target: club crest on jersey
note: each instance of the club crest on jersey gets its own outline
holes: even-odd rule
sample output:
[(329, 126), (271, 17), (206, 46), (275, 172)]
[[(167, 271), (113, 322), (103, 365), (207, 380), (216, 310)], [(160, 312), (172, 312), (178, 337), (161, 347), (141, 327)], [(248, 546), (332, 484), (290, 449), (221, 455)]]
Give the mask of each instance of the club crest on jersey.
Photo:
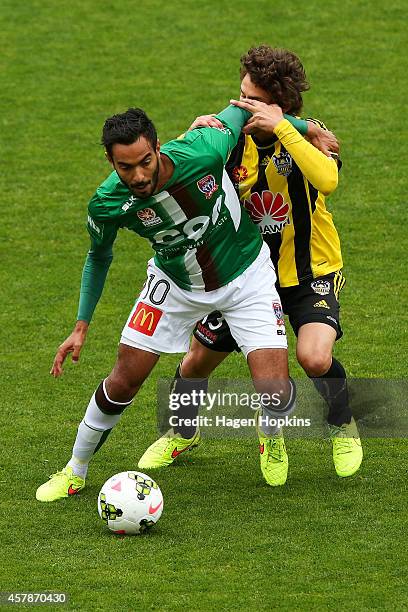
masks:
[(213, 175), (208, 175), (197, 181), (197, 186), (200, 191), (204, 194), (206, 199), (208, 199), (218, 190), (218, 186)]
[(289, 211), (289, 205), (285, 202), (282, 193), (275, 194), (265, 189), (261, 194), (257, 192), (252, 193), (249, 199), (245, 199), (243, 206), (248, 212), (253, 222), (257, 224), (262, 234), (272, 234), (281, 232), (285, 225), (290, 224)]
[(143, 225), (147, 227), (154, 226), (161, 223), (162, 219), (158, 216), (157, 216), (155, 211), (151, 208), (147, 208), (140, 210), (136, 213), (138, 217), (141, 221)]
[(282, 307), (280, 303), (281, 302), (273, 302), (273, 307), (274, 311), (277, 321), (277, 325), (282, 326), (284, 325), (284, 317)]
[(277, 155), (272, 155), (272, 160), (279, 175), (287, 176), (291, 173), (292, 169), (292, 157), (286, 151), (282, 151)]
[(233, 168), (232, 172), (232, 176), (234, 183), (238, 184), (244, 181), (248, 176), (248, 171), (246, 167), (242, 165)]
[(326, 280), (321, 279), (317, 279), (311, 283), (311, 287), (315, 293), (316, 293), (323, 296), (329, 294), (330, 290), (330, 282)]

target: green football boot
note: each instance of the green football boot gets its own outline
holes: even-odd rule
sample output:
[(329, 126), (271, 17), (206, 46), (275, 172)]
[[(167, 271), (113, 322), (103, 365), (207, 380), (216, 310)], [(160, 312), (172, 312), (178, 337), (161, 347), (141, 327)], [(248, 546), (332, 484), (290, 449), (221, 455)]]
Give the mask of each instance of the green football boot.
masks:
[(36, 492), (36, 500), (44, 502), (50, 502), (59, 499), (69, 497), (78, 493), (85, 487), (85, 479), (74, 475), (72, 468), (67, 466), (61, 471), (50, 476), (48, 481), (39, 487)]
[(286, 483), (288, 471), (288, 456), (286, 450), (284, 438), (281, 430), (271, 437), (267, 437), (261, 430), (258, 425), (258, 419), (260, 412), (259, 410), (256, 414), (257, 433), (259, 440), (260, 464), (262, 473), (267, 483), (272, 486), (281, 486)]
[(153, 443), (145, 452), (138, 462), (138, 467), (143, 470), (165, 467), (169, 465), (182, 453), (186, 451), (191, 450), (199, 444), (201, 437), (199, 428), (191, 439), (186, 439), (175, 433), (173, 429), (169, 429), (164, 435)]
[(337, 475), (341, 477), (347, 477), (353, 475), (359, 468), (361, 464), (363, 456), (363, 452), (361, 442), (356, 424), (352, 417), (350, 424), (344, 424), (341, 426), (329, 425), (330, 439), (331, 437), (333, 448), (333, 460)]

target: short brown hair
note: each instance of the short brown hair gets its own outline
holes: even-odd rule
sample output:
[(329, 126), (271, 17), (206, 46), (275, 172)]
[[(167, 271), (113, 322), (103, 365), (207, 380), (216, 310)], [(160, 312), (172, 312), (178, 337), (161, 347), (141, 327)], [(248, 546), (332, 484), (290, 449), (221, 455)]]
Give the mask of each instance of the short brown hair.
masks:
[(268, 92), (272, 96), (272, 101), (282, 107), (284, 111), (293, 114), (299, 113), (303, 105), (302, 92), (309, 89), (309, 85), (306, 79), (306, 73), (300, 60), (293, 52), (280, 48), (274, 48), (264, 45), (250, 49), (246, 54), (241, 57), (241, 80), (247, 73), (254, 84)]

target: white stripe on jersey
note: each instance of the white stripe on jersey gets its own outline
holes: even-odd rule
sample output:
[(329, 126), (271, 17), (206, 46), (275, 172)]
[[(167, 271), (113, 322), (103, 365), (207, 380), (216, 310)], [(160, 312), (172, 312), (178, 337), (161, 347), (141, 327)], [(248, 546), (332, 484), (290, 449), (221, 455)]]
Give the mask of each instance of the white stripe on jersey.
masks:
[(201, 290), (205, 289), (205, 285), (204, 280), (202, 274), (202, 269), (199, 264), (196, 257), (197, 249), (189, 249), (186, 253), (184, 257), (184, 262), (192, 287), (194, 287), (194, 290)]
[(153, 196), (154, 199), (163, 206), (166, 212), (170, 217), (173, 221), (175, 225), (177, 225), (187, 220), (186, 216), (182, 209), (177, 202), (167, 191), (163, 191), (158, 194)]
[(236, 231), (238, 231), (239, 226), (241, 221), (241, 214), (242, 214), (240, 202), (232, 183), (227, 173), (224, 168), (222, 182), (222, 187), (225, 193), (225, 204), (229, 211)]

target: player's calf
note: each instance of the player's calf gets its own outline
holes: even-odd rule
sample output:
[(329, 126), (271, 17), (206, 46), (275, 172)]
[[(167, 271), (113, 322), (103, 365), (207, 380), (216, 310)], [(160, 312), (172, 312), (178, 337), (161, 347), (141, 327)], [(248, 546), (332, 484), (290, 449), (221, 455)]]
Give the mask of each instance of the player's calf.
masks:
[(111, 430), (117, 423), (126, 407), (130, 405), (134, 396), (157, 362), (159, 355), (128, 346), (121, 343), (119, 347), (118, 359), (109, 377), (101, 383), (89, 402), (84, 418), (79, 425), (73, 449), (72, 456), (65, 469), (51, 476), (50, 480), (39, 487), (36, 497), (41, 501), (52, 501), (70, 495), (71, 477), (80, 478), (80, 485), (77, 490), (84, 488), (89, 461), (106, 440)]
[(198, 426), (198, 415), (200, 406), (203, 402), (208, 388), (208, 380), (204, 378), (188, 379), (181, 375), (181, 363), (176, 370), (174, 378), (170, 386), (168, 416), (170, 429), (150, 446), (139, 460), (138, 465), (140, 469), (150, 469), (170, 466), (178, 456), (185, 451), (194, 449), (200, 443), (200, 434)]
[[(286, 483), (288, 472), (288, 457), (282, 432), (282, 428), (285, 424), (288, 417), (294, 409), (296, 404), (296, 388), (293, 380), (289, 378), (285, 383), (280, 385), (276, 391), (276, 383), (274, 384), (275, 392), (270, 395), (268, 400), (268, 393), (262, 399), (262, 409), (258, 411), (256, 418), (258, 438), (259, 438), (260, 461), (261, 471), (267, 483), (272, 486), (279, 486)], [(282, 387), (281, 393), (278, 391)]]
[(49, 480), (37, 489), (36, 498), (40, 501), (54, 501), (77, 493), (85, 487), (85, 482), (89, 461), (106, 440), (113, 427), (117, 424), (123, 412), (132, 400), (125, 402), (115, 402), (109, 396), (106, 390), (106, 381), (103, 380), (93, 395), (89, 403), (83, 419), (79, 425), (73, 448), (71, 459), (63, 470), (52, 475)]
[(296, 387), (294, 382), (290, 377), (288, 380), (280, 381), (271, 381), (268, 385), (268, 381), (255, 381), (255, 385), (260, 394), (262, 407), (258, 416), (258, 426), (265, 436), (271, 437), (281, 429), (286, 423), (289, 416), (295, 408), (296, 404)]

